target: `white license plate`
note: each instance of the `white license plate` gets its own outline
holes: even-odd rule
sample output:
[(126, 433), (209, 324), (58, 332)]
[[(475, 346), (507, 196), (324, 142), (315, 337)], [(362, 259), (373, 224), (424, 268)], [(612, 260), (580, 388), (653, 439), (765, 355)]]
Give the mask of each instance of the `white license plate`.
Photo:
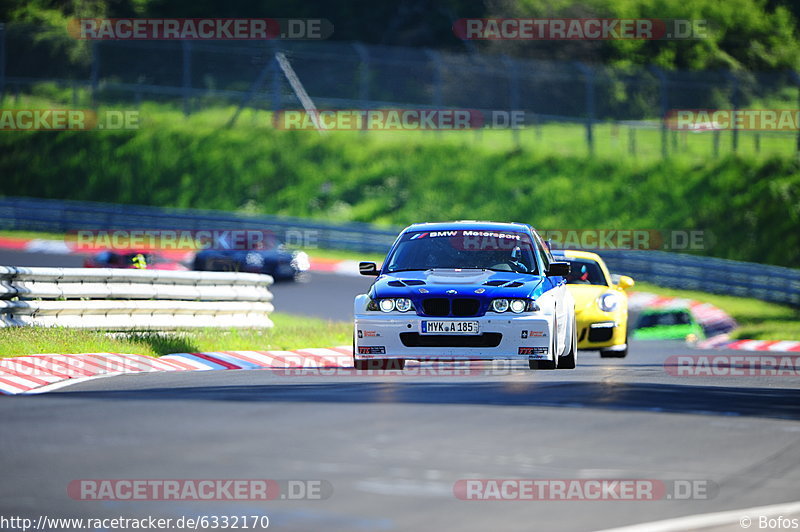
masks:
[(437, 321), (423, 320), (421, 324), (420, 334), (427, 334), (432, 335), (436, 334), (463, 335), (479, 335), (479, 321)]

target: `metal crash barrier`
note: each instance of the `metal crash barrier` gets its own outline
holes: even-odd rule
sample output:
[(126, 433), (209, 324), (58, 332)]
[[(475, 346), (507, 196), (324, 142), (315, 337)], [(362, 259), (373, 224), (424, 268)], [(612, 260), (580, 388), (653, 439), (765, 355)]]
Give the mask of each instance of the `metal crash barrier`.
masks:
[(187, 328), (223, 327), (249, 328), (254, 327), (268, 328), (274, 326), (268, 315), (274, 310), (269, 286), (273, 283), (272, 276), (252, 273), (172, 271), (123, 269), (6, 267), (0, 266), (0, 327), (21, 326), (55, 326), (111, 330), (132, 330), (136, 329), (167, 330)]

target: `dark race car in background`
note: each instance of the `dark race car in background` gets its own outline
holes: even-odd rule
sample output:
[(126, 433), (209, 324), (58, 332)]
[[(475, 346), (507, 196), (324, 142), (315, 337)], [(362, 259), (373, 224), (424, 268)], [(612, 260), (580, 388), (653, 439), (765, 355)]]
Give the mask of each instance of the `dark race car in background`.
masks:
[(104, 250), (84, 259), (84, 267), (91, 268), (110, 268), (133, 269), (176, 270), (180, 271), (189, 269), (176, 260), (172, 260), (157, 253), (150, 251), (127, 250), (121, 251)]
[(280, 242), (276, 240), (264, 243), (252, 249), (208, 249), (200, 251), (195, 255), (193, 262), (193, 269), (200, 271), (233, 271), (268, 274), (276, 280), (299, 280), (309, 270), (310, 266), (308, 255), (302, 251), (288, 249)]

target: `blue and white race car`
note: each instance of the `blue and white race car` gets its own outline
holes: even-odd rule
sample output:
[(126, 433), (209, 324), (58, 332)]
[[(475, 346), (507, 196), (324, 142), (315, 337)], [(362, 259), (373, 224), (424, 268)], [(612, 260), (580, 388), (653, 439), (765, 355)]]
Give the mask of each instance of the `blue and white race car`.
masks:
[(577, 346), (574, 301), (566, 287), (565, 277), (569, 272), (569, 262), (556, 262), (539, 234), (528, 224), (462, 221), (455, 222), (415, 224), (402, 231), (392, 246), (382, 267), (370, 262), (359, 263), (361, 274), (377, 276), (368, 293), (355, 297), (354, 356), (356, 369), (402, 369), (406, 359), (425, 360), (482, 360), (505, 359), (527, 360), (531, 369), (572, 369), (576, 366)]

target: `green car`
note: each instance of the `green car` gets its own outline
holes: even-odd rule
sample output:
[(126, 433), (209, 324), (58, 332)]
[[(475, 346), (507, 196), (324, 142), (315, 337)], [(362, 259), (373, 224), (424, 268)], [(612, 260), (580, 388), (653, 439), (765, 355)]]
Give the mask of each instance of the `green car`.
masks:
[(684, 339), (691, 334), (696, 339), (701, 339), (705, 336), (702, 328), (692, 315), (689, 309), (684, 307), (673, 307), (660, 309), (649, 309), (642, 311), (637, 320), (633, 334), (633, 339)]

